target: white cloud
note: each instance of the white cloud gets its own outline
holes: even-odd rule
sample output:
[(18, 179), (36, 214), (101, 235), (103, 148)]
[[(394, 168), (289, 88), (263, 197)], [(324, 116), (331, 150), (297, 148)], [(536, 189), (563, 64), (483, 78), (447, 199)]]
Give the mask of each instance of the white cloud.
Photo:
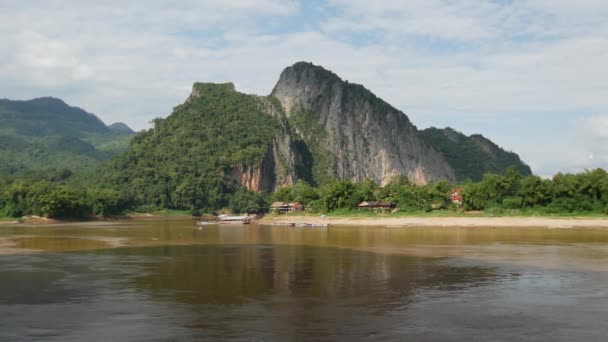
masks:
[(593, 115), (586, 118), (585, 121), (588, 129), (592, 134), (595, 137), (608, 140), (608, 115)]
[(339, 32), (353, 30), (377, 30), (392, 35), (399, 34), (420, 35), (443, 39), (467, 40), (494, 37), (498, 34), (493, 26), (488, 24), (486, 19), (488, 15), (497, 10), (498, 6), (490, 3), (465, 1), (452, 2), (448, 3), (438, 0), (413, 0), (406, 3), (384, 0), (369, 1), (361, 0), (333, 0), (332, 3), (344, 11), (346, 18), (338, 18), (330, 20), (324, 25), (325, 29), (331, 32)]
[[(608, 5), (600, 1), (533, 0), (512, 2), (419, 0), (400, 2), (384, 0), (330, 0), (323, 17), (302, 19), (304, 7), (295, 1), (259, 0), (222, 1), (218, 0), (174, 2), (155, 0), (145, 2), (52, 0), (20, 2), (0, 0), (0, 97), (19, 98), (53, 95), (98, 114), (106, 122), (123, 121), (136, 128), (144, 128), (150, 119), (167, 114), (187, 97), (191, 84), (197, 81), (221, 82), (234, 81), (239, 90), (260, 94), (269, 93), (283, 67), (303, 59), (325, 66), (349, 81), (363, 84), (384, 99), (402, 109), (416, 121), (441, 125), (444, 120), (458, 123), (458, 118), (484, 117), (491, 123), (506, 116), (527, 114), (552, 120), (555, 113), (585, 116), (590, 113), (607, 113), (608, 73)], [(577, 168), (584, 164), (601, 165), (603, 152), (589, 148), (591, 141), (577, 139), (561, 144), (567, 132), (557, 131), (545, 135), (548, 146), (565, 145), (570, 157), (566, 158), (554, 148), (526, 147), (521, 137), (497, 136), (503, 146), (525, 156), (540, 173)], [(455, 127), (468, 132), (467, 127)]]
[(595, 114), (584, 118), (582, 122), (581, 133), (581, 140), (584, 144), (586, 148), (588, 157), (586, 163), (587, 168), (600, 167), (606, 167), (608, 164), (608, 115), (599, 115)]

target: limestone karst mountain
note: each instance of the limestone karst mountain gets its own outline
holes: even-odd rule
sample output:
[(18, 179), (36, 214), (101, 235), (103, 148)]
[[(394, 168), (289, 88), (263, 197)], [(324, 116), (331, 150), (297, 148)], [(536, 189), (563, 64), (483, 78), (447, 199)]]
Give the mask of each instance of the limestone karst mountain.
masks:
[[(283, 70), (271, 94), (267, 96), (248, 95), (236, 91), (233, 84), (196, 83), (189, 98), (175, 109), (167, 118), (154, 120), (154, 127), (136, 135), (128, 151), (112, 163), (114, 182), (118, 182), (147, 198), (161, 198), (159, 204), (178, 206), (182, 198), (199, 198), (203, 201), (216, 201), (224, 193), (243, 186), (251, 190), (271, 191), (302, 179), (314, 185), (321, 185), (333, 179), (373, 180), (384, 185), (396, 176), (405, 175), (412, 181), (419, 184), (443, 179), (454, 181), (472, 178), (487, 171), (501, 172), (512, 163), (526, 174), (530, 169), (515, 155), (505, 163), (490, 163), (484, 145), (491, 145), (493, 153), (503, 151), (492, 143), (484, 140), (466, 157), (484, 161), (476, 164), (479, 168), (467, 174), (452, 153), (459, 153), (460, 140), (442, 139), (418, 130), (405, 114), (379, 98), (361, 85), (346, 82), (330, 71), (310, 63), (299, 62)], [(206, 207), (210, 203), (194, 203), (194, 207)]]

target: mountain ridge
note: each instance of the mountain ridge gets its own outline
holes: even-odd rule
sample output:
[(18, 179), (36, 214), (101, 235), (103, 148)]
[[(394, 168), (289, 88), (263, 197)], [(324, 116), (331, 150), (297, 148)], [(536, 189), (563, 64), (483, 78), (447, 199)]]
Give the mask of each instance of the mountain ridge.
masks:
[(519, 173), (525, 176), (532, 174), (530, 167), (521, 161), (520, 157), (513, 152), (505, 150), (481, 134), (472, 134), (468, 136), (450, 127), (442, 128), (430, 127), (420, 131), (422, 138), (436, 149), (443, 154), (455, 171), (456, 176), (459, 181), (469, 180), (478, 181), (482, 179), (484, 173), (501, 173), (509, 167), (514, 166)]

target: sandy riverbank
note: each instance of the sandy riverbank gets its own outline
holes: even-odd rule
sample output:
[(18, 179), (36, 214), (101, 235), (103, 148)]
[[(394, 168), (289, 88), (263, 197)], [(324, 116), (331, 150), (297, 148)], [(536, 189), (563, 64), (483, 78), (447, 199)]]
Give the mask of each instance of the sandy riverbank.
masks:
[[(283, 215), (281, 216), (266, 216), (256, 222), (260, 224), (287, 223), (299, 223), (328, 224), (339, 226), (364, 226), (395, 227), (536, 227), (559, 228), (608, 228), (608, 218), (585, 218), (575, 217), (571, 218), (535, 217), (419, 217), (412, 216), (396, 217), (351, 217), (343, 216), (333, 217), (309, 216)], [(18, 224), (37, 225), (57, 224), (62, 222), (56, 220), (33, 217), (29, 217), (21, 221), (0, 221), (0, 225), (14, 225)], [(167, 218), (167, 216), (137, 215), (135, 216), (122, 217), (122, 219), (143, 220), (149, 220)], [(179, 216), (179, 218), (192, 218), (189, 216)], [(178, 218), (177, 216), (168, 216), (172, 218)]]
[(319, 216), (296, 216), (287, 215), (283, 216), (267, 216), (257, 222), (261, 224), (283, 223), (292, 222), (296, 223), (301, 222), (318, 224), (323, 223), (328, 223), (332, 225), (361, 226), (418, 227), (537, 227), (560, 228), (608, 228), (608, 219), (598, 218), (560, 218), (538, 217), (396, 217), (392, 218), (384, 217), (328, 217), (322, 218)]

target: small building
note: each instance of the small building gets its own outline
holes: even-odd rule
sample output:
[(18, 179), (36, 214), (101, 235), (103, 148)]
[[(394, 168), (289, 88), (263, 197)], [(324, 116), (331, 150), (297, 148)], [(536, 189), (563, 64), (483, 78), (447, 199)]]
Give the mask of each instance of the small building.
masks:
[(462, 204), (463, 198), (462, 193), (462, 189), (458, 188), (454, 188), (456, 189), (452, 189), (450, 193), (450, 198), (453, 204), (460, 205)]
[(391, 210), (395, 208), (396, 204), (392, 203), (376, 201), (363, 201), (365, 202), (361, 202), (358, 206), (358, 209), (367, 209), (371, 210), (376, 209), (387, 209)]
[(292, 212), (296, 211), (300, 211), (304, 210), (304, 205), (298, 202), (288, 203), (289, 211)]
[(270, 212), (273, 213), (281, 213), (283, 212), (282, 209), (285, 203), (283, 202), (273, 202), (270, 207)]
[(287, 203), (289, 202), (275, 202), (271, 204), (270, 208), (270, 212), (278, 214), (288, 212), (303, 211), (304, 207), (301, 203), (297, 202)]

